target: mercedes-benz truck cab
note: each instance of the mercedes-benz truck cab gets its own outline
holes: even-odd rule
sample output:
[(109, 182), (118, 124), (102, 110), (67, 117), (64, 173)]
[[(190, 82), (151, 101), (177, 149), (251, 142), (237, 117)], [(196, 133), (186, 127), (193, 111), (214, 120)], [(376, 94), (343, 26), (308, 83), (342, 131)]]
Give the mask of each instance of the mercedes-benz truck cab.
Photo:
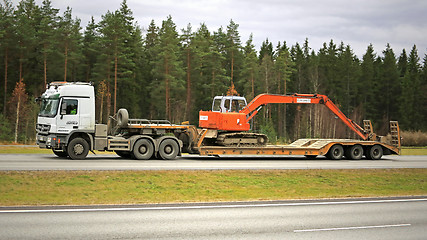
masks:
[(40, 147), (52, 149), (56, 155), (66, 155), (67, 150), (65, 147), (73, 133), (79, 134), (86, 133), (94, 133), (95, 129), (95, 100), (94, 87), (89, 83), (85, 83), (79, 82), (75, 83), (61, 82), (54, 82), (49, 84), (47, 89), (39, 99), (41, 102), (41, 107), (38, 116), (36, 128), (37, 134), (37, 143)]

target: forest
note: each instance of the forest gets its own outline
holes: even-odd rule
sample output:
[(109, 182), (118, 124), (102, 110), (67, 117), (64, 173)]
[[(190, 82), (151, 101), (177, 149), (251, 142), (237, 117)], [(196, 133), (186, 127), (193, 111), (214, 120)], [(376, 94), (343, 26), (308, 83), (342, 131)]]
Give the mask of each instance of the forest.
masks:
[[(362, 119), (371, 119), (378, 134), (387, 134), (389, 120), (398, 120), (402, 130), (427, 131), (427, 55), (419, 57), (416, 45), (396, 54), (388, 43), (384, 43), (384, 49), (377, 53), (372, 44), (367, 46), (365, 54), (360, 59), (348, 44), (327, 39), (320, 49), (311, 49), (308, 38), (302, 43), (270, 42), (267, 35), (259, 49), (255, 48), (252, 35), (244, 42), (239, 33), (239, 24), (231, 20), (227, 26), (211, 32), (205, 23), (195, 26), (188, 25), (181, 29), (176, 26), (171, 15), (166, 17), (158, 27), (154, 20), (141, 27), (135, 20), (132, 11), (124, 0), (116, 10), (106, 12), (98, 23), (93, 18), (83, 27), (80, 19), (73, 16), (72, 9), (55, 9), (50, 0), (45, 0), (38, 6), (34, 0), (22, 0), (15, 7), (10, 0), (4, 0), (0, 6), (0, 89), (0, 141), (34, 142), (36, 121), (39, 106), (33, 101), (45, 90), (47, 83), (55, 81), (80, 82), (93, 82), (96, 89), (97, 103), (96, 122), (103, 123), (120, 108), (127, 108), (131, 118), (167, 119), (176, 124), (189, 120), (191, 124), (198, 125), (198, 110), (211, 110), (212, 98), (217, 95), (225, 95), (231, 86), (249, 101), (261, 93), (281, 94), (298, 93), (312, 93), (325, 94), (334, 101), (346, 115), (361, 125)], [(257, 116), (253, 124), (253, 131), (266, 133), (273, 142), (279, 139), (285, 142), (304, 137), (355, 137), (324, 106), (277, 104), (264, 107)]]

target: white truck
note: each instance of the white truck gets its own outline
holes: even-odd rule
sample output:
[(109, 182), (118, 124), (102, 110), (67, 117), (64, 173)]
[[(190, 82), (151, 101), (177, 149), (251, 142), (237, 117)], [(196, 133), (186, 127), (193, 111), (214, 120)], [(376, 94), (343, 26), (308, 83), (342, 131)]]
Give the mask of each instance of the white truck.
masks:
[(39, 99), (42, 103), (36, 124), (37, 142), (40, 148), (52, 149), (54, 154), (60, 157), (69, 157), (73, 159), (84, 159), (90, 151), (96, 150), (107, 151), (114, 151), (122, 157), (132, 157), (138, 159), (148, 159), (154, 156), (164, 159), (173, 159), (181, 153), (182, 141), (175, 137), (191, 126), (187, 125), (175, 125), (163, 120), (129, 119), (126, 109), (119, 109), (117, 116), (117, 127), (109, 130), (111, 134), (107, 134), (107, 124), (95, 124), (95, 97), (93, 84), (78, 82), (74, 83), (62, 82), (52, 82)]

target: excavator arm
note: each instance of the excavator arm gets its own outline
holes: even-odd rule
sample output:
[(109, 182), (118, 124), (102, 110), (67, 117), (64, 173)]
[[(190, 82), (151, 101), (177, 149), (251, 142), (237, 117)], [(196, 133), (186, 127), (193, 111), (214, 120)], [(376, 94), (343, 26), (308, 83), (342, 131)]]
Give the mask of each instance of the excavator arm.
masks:
[(274, 103), (285, 103), (308, 104), (323, 104), (339, 118), (345, 124), (353, 131), (364, 140), (368, 140), (368, 134), (363, 131), (365, 130), (352, 120), (346, 117), (341, 111), (328, 97), (324, 95), (314, 94), (304, 94), (282, 95), (265, 94), (261, 94), (256, 97), (243, 109), (239, 112), (245, 114), (247, 124), (255, 116), (262, 106), (267, 104)]

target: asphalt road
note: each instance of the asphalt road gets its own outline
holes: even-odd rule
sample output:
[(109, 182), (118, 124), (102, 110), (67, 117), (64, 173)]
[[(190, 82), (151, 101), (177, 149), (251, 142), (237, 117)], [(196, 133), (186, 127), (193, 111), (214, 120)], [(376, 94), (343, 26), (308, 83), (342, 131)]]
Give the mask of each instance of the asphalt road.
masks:
[(130, 206), (62, 207), (26, 208), (0, 208), (0, 239), (222, 239), (372, 239), (426, 239), (427, 233), (427, 197), (421, 197), (416, 199), (378, 199), (350, 200), (275, 202), (260, 202), (217, 204), (201, 204)]
[(225, 169), (346, 169), (369, 168), (427, 168), (427, 156), (398, 156), (390, 155), (376, 161), (363, 159), (361, 160), (343, 160), (337, 161), (331, 160), (321, 157), (315, 160), (307, 160), (304, 156), (282, 157), (273, 156), (269, 157), (249, 156), (223, 157), (218, 158), (214, 157), (205, 157), (185, 155), (172, 161), (156, 160), (150, 160), (146, 161), (122, 159), (116, 155), (96, 155), (90, 154), (86, 160), (75, 160), (59, 158), (52, 154), (0, 154), (0, 170), (88, 170), (175, 170), (179, 169), (198, 170)]

